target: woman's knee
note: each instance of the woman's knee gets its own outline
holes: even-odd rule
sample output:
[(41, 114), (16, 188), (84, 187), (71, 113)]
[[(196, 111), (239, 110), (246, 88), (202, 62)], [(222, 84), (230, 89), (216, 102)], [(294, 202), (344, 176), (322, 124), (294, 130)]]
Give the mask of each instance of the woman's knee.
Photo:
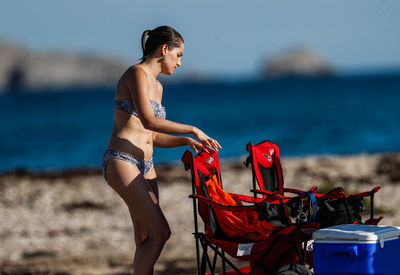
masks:
[(171, 231), (169, 225), (167, 224), (161, 227), (158, 227), (153, 230), (151, 230), (149, 234), (150, 238), (155, 239), (159, 242), (163, 244), (166, 242), (167, 242), (171, 235)]
[(168, 240), (171, 236), (171, 231), (169, 227), (169, 225), (165, 230), (163, 234), (163, 237), (165, 242), (168, 241)]

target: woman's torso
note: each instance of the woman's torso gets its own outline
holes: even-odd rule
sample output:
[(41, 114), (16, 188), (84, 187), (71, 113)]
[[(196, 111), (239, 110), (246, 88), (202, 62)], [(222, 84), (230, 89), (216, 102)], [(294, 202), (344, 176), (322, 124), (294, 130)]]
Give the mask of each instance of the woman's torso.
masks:
[[(108, 148), (113, 148), (134, 155), (141, 159), (147, 160), (152, 158), (153, 150), (153, 131), (145, 129), (143, 125), (138, 117), (128, 112), (118, 108), (114, 108), (114, 124), (112, 134), (108, 144)], [(136, 96), (136, 91), (132, 91), (132, 87), (129, 86), (129, 82), (130, 78), (134, 77), (133, 71), (136, 67), (140, 67), (140, 65), (136, 65), (127, 69), (121, 77), (117, 85), (115, 100), (130, 100), (132, 103), (132, 97)], [(161, 105), (162, 93), (162, 85), (157, 81), (152, 80), (148, 78), (149, 90), (148, 92), (149, 98)]]

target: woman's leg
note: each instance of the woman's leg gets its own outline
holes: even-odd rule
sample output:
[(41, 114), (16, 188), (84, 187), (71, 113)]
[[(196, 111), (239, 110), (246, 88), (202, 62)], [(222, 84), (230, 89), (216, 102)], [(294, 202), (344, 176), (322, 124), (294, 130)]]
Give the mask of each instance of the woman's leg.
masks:
[(155, 262), (158, 258), (165, 243), (169, 238), (171, 233), (167, 222), (159, 206), (158, 201), (153, 191), (144, 177), (140, 173), (137, 167), (131, 163), (113, 158), (108, 161), (106, 169), (107, 179), (108, 184), (120, 195), (127, 205), (135, 220), (146, 233), (146, 237), (136, 252), (134, 274), (139, 274), (143, 275), (152, 274)]
[(157, 199), (158, 200), (159, 200), (158, 183), (157, 178), (157, 174), (156, 174), (154, 166), (144, 175), (144, 177), (150, 185)]
[[(134, 234), (135, 246), (136, 246), (135, 250), (135, 254), (133, 264), (133, 266), (135, 266), (136, 260), (136, 255), (138, 251), (141, 247), (143, 243), (146, 239), (148, 235), (146, 231), (144, 229), (138, 222), (135, 217), (133, 213), (130, 209), (130, 213), (132, 221), (134, 228)], [(147, 181), (157, 200), (159, 202), (158, 182), (156, 178), (157, 176), (154, 167), (147, 173), (146, 172), (145, 178)]]

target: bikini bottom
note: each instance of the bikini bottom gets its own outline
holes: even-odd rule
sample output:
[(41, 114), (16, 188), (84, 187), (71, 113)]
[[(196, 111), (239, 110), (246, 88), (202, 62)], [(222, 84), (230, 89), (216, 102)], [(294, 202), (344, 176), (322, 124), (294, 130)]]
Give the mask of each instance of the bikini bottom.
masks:
[(103, 156), (102, 169), (103, 175), (106, 180), (106, 166), (109, 159), (114, 158), (129, 162), (137, 166), (141, 174), (144, 175), (153, 167), (153, 161), (152, 159), (148, 160), (144, 160), (140, 159), (137, 157), (127, 153), (121, 151), (117, 149), (109, 148), (107, 148)]

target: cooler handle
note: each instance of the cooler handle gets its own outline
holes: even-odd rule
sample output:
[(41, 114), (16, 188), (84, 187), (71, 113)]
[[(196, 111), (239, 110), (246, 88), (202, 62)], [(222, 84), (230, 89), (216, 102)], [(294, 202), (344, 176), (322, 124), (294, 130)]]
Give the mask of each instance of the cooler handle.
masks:
[(341, 256), (348, 257), (350, 258), (352, 262), (356, 262), (358, 255), (358, 246), (353, 245), (355, 246), (343, 247), (330, 247), (328, 246), (323, 249), (325, 249), (325, 253), (328, 257), (329, 260), (331, 258), (329, 257)]

